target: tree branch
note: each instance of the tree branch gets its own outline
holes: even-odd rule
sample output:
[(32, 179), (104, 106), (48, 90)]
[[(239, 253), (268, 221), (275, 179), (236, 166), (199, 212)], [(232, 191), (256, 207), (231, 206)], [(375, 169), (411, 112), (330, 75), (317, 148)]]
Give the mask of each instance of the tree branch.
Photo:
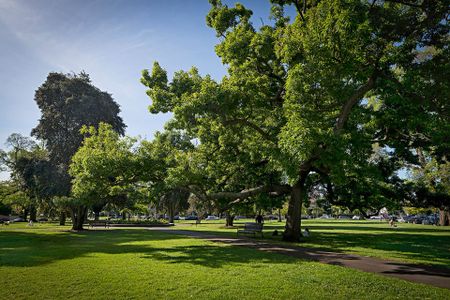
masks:
[(342, 108), (339, 116), (336, 122), (336, 124), (334, 130), (335, 133), (339, 133), (343, 128), (349, 117), (352, 109), (365, 94), (373, 88), (375, 81), (375, 77), (373, 74), (365, 84), (358, 88), (355, 92), (346, 102)]
[(390, 2), (404, 5), (417, 8), (423, 8), (423, 6), (418, 4), (412, 3), (407, 1), (399, 0), (385, 0), (385, 2)]
[(258, 132), (259, 134), (267, 140), (272, 142), (275, 143), (275, 141), (273, 137), (268, 133), (264, 130), (255, 124), (245, 119), (242, 119), (238, 118), (236, 119), (226, 120), (222, 123), (225, 125), (232, 125), (241, 124), (251, 128)]
[(214, 200), (223, 199), (233, 200), (231, 203), (235, 204), (240, 202), (252, 196), (263, 193), (267, 193), (272, 196), (280, 196), (291, 192), (291, 187), (288, 185), (265, 185), (263, 186), (255, 187), (253, 188), (245, 189), (239, 192), (221, 192), (209, 194), (208, 193), (207, 197)]

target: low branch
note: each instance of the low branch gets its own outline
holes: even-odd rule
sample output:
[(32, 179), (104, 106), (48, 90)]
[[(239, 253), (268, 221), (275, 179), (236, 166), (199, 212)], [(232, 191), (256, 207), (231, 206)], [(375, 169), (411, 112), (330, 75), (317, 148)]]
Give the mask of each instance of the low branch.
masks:
[(267, 186), (262, 186), (246, 189), (239, 192), (221, 192), (209, 194), (208, 193), (207, 197), (214, 200), (224, 199), (231, 200), (235, 203), (237, 203), (257, 194), (266, 193), (272, 196), (280, 196), (288, 193), (291, 191), (291, 187), (288, 185), (269, 185)]

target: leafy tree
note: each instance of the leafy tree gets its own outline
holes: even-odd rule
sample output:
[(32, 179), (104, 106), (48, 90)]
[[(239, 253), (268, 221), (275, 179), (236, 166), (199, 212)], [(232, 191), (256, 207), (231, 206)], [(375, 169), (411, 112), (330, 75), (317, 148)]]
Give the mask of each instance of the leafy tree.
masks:
[(134, 139), (127, 138), (121, 138), (111, 125), (104, 123), (100, 123), (98, 129), (93, 126), (83, 126), (80, 132), (86, 136), (81, 146), (72, 158), (72, 162), (69, 171), (73, 179), (72, 193), (77, 205), (71, 204), (72, 209), (73, 229), (78, 230), (83, 229), (83, 223), (87, 213), (88, 207), (93, 208), (97, 215), (107, 203), (123, 198), (132, 188), (133, 183), (138, 179), (136, 174), (140, 169), (139, 163), (133, 152)]
[(110, 124), (115, 131), (123, 136), (125, 125), (119, 115), (120, 110), (119, 106), (108, 93), (100, 90), (92, 84), (88, 75), (83, 72), (77, 75), (73, 74), (50, 73), (45, 81), (38, 89), (35, 94), (35, 100), (42, 114), (38, 124), (32, 131), (32, 135), (45, 142), (45, 146), (49, 153), (50, 160), (58, 169), (58, 195), (69, 196), (71, 188), (71, 179), (68, 173), (71, 158), (82, 144), (83, 136), (80, 132), (82, 126), (97, 126), (101, 121)]
[[(299, 241), (301, 206), (307, 195), (307, 183), (311, 175), (319, 173), (328, 174), (335, 182), (346, 176), (345, 171), (355, 158), (359, 161), (369, 160), (375, 140), (380, 139), (381, 115), (394, 114), (384, 125), (388, 126), (401, 111), (395, 109), (399, 103), (407, 103), (416, 108), (416, 103), (384, 91), (390, 90), (399, 78), (413, 76), (417, 69), (415, 51), (425, 45), (443, 49), (447, 43), (448, 22), (445, 21), (448, 13), (446, 1), (422, 1), (418, 2), (341, 0), (315, 1), (273, 1), (272, 14), (274, 24), (255, 28), (250, 19), (252, 12), (240, 4), (231, 9), (218, 0), (214, 0), (206, 22), (222, 38), (216, 48), (216, 52), (228, 69), (228, 75), (218, 83), (209, 76), (202, 77), (195, 67), (187, 72), (176, 72), (169, 84), (165, 70), (155, 63), (151, 72), (144, 70), (140, 81), (149, 88), (147, 93), (152, 100), (150, 111), (154, 113), (172, 111), (174, 116), (170, 126), (184, 130), (207, 148), (218, 141), (233, 139), (239, 141), (239, 157), (226, 159), (231, 166), (242, 154), (255, 160), (268, 161), (267, 168), (283, 173), (275, 183), (248, 187), (240, 191), (217, 192), (215, 196), (232, 201), (243, 200), (261, 193), (290, 194), (287, 222), (283, 237), (287, 241)], [(377, 112), (364, 101), (369, 96), (380, 97), (385, 108)], [(284, 7), (293, 3), (298, 15), (292, 22), (284, 13)], [(419, 86), (409, 85), (410, 89), (428, 89), (433, 82), (422, 82)], [(389, 135), (382, 146), (395, 145)], [(402, 66), (402, 74), (396, 73), (396, 66)], [(429, 68), (427, 75), (435, 72), (434, 68)], [(417, 118), (425, 114), (420, 109)]]
[[(2, 150), (1, 157), (1, 162), (11, 173), (11, 178), (18, 191), (27, 194), (27, 200), (19, 201), (28, 205), (23, 213), (25, 219), (29, 210), (31, 220), (36, 221), (36, 217), (37, 207), (46, 199), (51, 195), (53, 187), (52, 183), (54, 180), (54, 170), (48, 159), (47, 152), (43, 148), (39, 146), (32, 140), (19, 134), (14, 133), (9, 136), (6, 145), (10, 148), (8, 152)], [(21, 194), (13, 199), (25, 199)]]
[(190, 192), (186, 187), (186, 180), (187, 174), (184, 174), (185, 166), (186, 154), (192, 151), (194, 147), (188, 136), (179, 131), (173, 130), (167, 130), (161, 133), (157, 132), (153, 141), (143, 141), (140, 146), (138, 152), (139, 160), (141, 161), (142, 171), (140, 180), (146, 183), (153, 202), (166, 209), (169, 217), (169, 222), (173, 222), (175, 214), (178, 211), (187, 209)]
[(439, 161), (435, 158), (422, 153), (423, 158), (422, 162), (418, 166), (414, 166), (412, 170), (412, 178), (408, 181), (407, 192), (409, 203), (415, 206), (425, 208), (434, 207), (439, 209), (441, 226), (450, 226), (450, 163), (446, 159)]

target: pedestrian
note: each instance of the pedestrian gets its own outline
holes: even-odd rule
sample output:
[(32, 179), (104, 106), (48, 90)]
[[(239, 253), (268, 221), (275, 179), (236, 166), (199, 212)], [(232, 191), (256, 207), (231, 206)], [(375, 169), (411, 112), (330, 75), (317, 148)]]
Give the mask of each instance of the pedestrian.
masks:
[(257, 215), (255, 219), (256, 223), (260, 224), (263, 223), (263, 219), (262, 215), (258, 214), (260, 215)]

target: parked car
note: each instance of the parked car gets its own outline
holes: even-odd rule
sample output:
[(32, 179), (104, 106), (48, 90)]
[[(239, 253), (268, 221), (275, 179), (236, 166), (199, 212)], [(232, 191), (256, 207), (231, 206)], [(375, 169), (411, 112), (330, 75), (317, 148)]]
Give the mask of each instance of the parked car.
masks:
[(11, 221), (14, 222), (26, 222), (26, 220), (25, 219), (21, 217), (16, 217), (18, 218), (15, 218)]
[(324, 214), (318, 218), (323, 219), (330, 219), (332, 218), (328, 215), (326, 214)]
[(383, 219), (382, 216), (372, 216), (371, 215), (370, 220), (380, 220), (381, 221)]
[(339, 214), (338, 219), (351, 219), (351, 217), (346, 215), (340, 215)]
[(198, 220), (198, 217), (193, 215), (189, 216), (187, 216), (186, 215), (185, 220)]
[(213, 215), (209, 215), (205, 220), (219, 220), (219, 217)]
[(40, 218), (38, 218), (37, 221), (40, 222), (47, 222), (48, 220), (48, 218), (42, 217)]
[(351, 218), (354, 220), (362, 220), (363, 218), (364, 217), (357, 215), (355, 215)]
[(236, 220), (245, 219), (248, 217), (244, 216), (238, 215), (240, 216), (235, 216), (234, 220), (235, 219)]

